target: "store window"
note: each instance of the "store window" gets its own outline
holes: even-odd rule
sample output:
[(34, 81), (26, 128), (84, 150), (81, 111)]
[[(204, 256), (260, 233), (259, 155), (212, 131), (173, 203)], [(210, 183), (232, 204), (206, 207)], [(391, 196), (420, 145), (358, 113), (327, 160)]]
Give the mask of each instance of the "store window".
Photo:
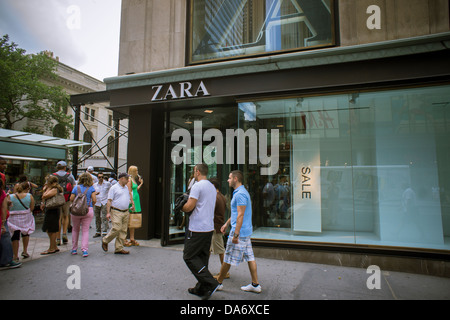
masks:
[(241, 166), (246, 178), (245, 184), (251, 195), (253, 206), (254, 239), (356, 244), (450, 250), (450, 139), (450, 86), (439, 86), (376, 92), (356, 92), (347, 94), (262, 101), (250, 101), (239, 104), (239, 127), (245, 130), (250, 128), (257, 129), (279, 130), (279, 169), (276, 175), (266, 176), (259, 174), (260, 165), (245, 164)]
[(226, 0), (191, 0), (190, 54), (189, 61), (191, 63), (274, 52), (298, 50), (314, 47), (334, 45), (333, 6), (333, 0)]
[[(169, 112), (169, 125), (171, 136), (167, 142), (171, 154), (180, 147), (186, 148), (187, 152), (179, 151), (174, 152), (182, 155), (183, 159), (179, 164), (171, 157), (169, 173), (169, 207), (167, 229), (168, 241), (178, 241), (184, 239), (187, 221), (183, 212), (174, 212), (175, 202), (178, 197), (189, 190), (193, 183), (193, 169), (197, 163), (203, 162), (208, 164), (208, 179), (215, 178), (220, 181), (220, 191), (229, 198), (229, 187), (227, 181), (229, 172), (234, 168), (231, 164), (221, 163), (214, 162), (212, 158), (216, 157), (217, 149), (208, 148), (209, 143), (202, 143), (203, 135), (209, 130), (215, 130), (224, 133), (226, 129), (237, 129), (237, 108), (234, 104), (229, 106), (201, 108), (197, 109), (186, 109)], [(172, 135), (179, 130), (185, 130), (191, 138), (187, 141), (178, 139), (178, 136), (172, 139)], [(196, 132), (195, 128), (196, 123), (201, 125), (200, 132)], [(216, 145), (225, 149), (225, 141), (222, 141), (222, 145)], [(202, 154), (199, 160), (197, 155)], [(228, 211), (225, 216), (228, 218)], [(198, 136), (200, 133), (202, 137)]]

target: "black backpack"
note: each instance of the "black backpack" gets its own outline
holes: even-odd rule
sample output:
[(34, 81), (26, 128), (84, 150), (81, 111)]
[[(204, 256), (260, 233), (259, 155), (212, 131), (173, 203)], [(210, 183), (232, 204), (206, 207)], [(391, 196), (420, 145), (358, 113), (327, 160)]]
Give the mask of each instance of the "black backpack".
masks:
[(73, 187), (68, 178), (70, 175), (70, 173), (67, 173), (63, 176), (61, 176), (56, 173), (53, 174), (58, 178), (58, 182), (61, 187), (62, 187), (64, 191), (64, 195), (66, 202), (69, 200), (71, 192), (72, 192), (73, 188)]

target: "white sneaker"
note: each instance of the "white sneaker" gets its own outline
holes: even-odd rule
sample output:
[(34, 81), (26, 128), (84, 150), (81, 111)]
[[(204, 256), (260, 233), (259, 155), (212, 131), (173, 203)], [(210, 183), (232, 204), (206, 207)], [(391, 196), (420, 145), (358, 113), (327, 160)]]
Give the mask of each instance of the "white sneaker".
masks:
[(259, 285), (256, 287), (255, 287), (251, 284), (250, 284), (246, 286), (242, 286), (241, 289), (241, 290), (249, 292), (260, 293), (261, 293), (262, 289), (260, 285)]

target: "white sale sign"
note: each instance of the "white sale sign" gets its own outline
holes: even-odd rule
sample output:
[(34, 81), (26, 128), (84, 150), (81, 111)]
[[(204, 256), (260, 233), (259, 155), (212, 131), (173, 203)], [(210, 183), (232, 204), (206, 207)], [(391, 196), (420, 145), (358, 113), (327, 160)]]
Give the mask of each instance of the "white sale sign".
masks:
[(293, 182), (293, 218), (292, 225), (293, 231), (306, 232), (322, 232), (321, 202), (320, 161), (320, 138), (309, 135), (294, 135), (291, 161), (291, 167), (293, 174), (292, 180)]

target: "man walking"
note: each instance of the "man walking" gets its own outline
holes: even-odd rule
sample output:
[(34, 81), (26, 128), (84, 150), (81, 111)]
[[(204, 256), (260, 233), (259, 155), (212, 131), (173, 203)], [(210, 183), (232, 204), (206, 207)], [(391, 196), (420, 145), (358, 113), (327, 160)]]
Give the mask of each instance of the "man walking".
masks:
[(213, 184), (207, 180), (208, 168), (206, 164), (197, 164), (194, 169), (194, 177), (197, 182), (191, 188), (188, 202), (183, 206), (182, 211), (186, 213), (193, 211), (189, 219), (188, 233), (185, 242), (185, 246), (183, 254), (183, 258), (186, 264), (197, 280), (197, 285), (193, 288), (188, 289), (189, 293), (200, 296), (203, 300), (207, 300), (215, 291), (219, 284), (208, 270), (209, 254), (214, 227), (214, 212), (217, 192)]
[(106, 218), (107, 212), (107, 208), (108, 194), (111, 187), (111, 182), (105, 181), (103, 173), (99, 173), (98, 178), (99, 182), (94, 184), (95, 189), (97, 194), (96, 201), (94, 208), (94, 212), (96, 227), (96, 233), (93, 238), (96, 238), (102, 236), (106, 236), (108, 232), (108, 219)]
[(129, 252), (123, 249), (125, 240), (127, 235), (127, 231), (129, 216), (129, 204), (132, 203), (132, 207), (131, 210), (134, 210), (134, 203), (127, 185), (129, 177), (127, 173), (121, 173), (117, 184), (110, 188), (108, 195), (107, 210), (107, 214), (106, 218), (112, 220), (112, 228), (106, 237), (102, 238), (102, 248), (105, 252), (108, 251), (108, 244), (116, 237), (115, 246), (115, 254), (129, 254)]
[[(220, 191), (220, 184), (219, 179), (215, 178), (210, 180), (216, 189), (217, 194), (216, 197), (216, 202), (214, 214), (214, 228), (211, 246), (210, 252), (216, 255), (219, 255), (220, 265), (222, 265), (224, 257), (225, 249), (223, 239), (223, 235), (221, 231), (221, 227), (223, 226), (225, 217), (226, 209), (226, 199), (224, 195)], [(217, 279), (219, 274), (213, 276)], [(229, 274), (225, 277), (229, 279)]]
[(61, 245), (61, 238), (63, 243), (67, 245), (68, 241), (67, 233), (70, 222), (70, 208), (71, 204), (70, 197), (72, 190), (76, 183), (74, 178), (72, 174), (67, 171), (67, 163), (64, 161), (59, 161), (57, 164), (57, 171), (53, 174), (58, 178), (58, 182), (64, 191), (64, 195), (66, 200), (65, 204), (61, 207), (60, 222), (60, 235), (57, 239), (57, 243)]
[(221, 229), (223, 234), (231, 223), (231, 229), (228, 240), (223, 264), (219, 276), (217, 280), (220, 284), (217, 290), (223, 290), (222, 283), (231, 266), (236, 266), (243, 262), (248, 262), (252, 283), (246, 286), (241, 287), (241, 290), (251, 292), (260, 293), (262, 289), (258, 282), (256, 261), (253, 253), (251, 241), (251, 235), (253, 231), (252, 224), (252, 209), (250, 195), (243, 185), (243, 175), (241, 171), (232, 171), (229, 176), (228, 182), (230, 187), (234, 188), (233, 196), (231, 202), (231, 216)]

